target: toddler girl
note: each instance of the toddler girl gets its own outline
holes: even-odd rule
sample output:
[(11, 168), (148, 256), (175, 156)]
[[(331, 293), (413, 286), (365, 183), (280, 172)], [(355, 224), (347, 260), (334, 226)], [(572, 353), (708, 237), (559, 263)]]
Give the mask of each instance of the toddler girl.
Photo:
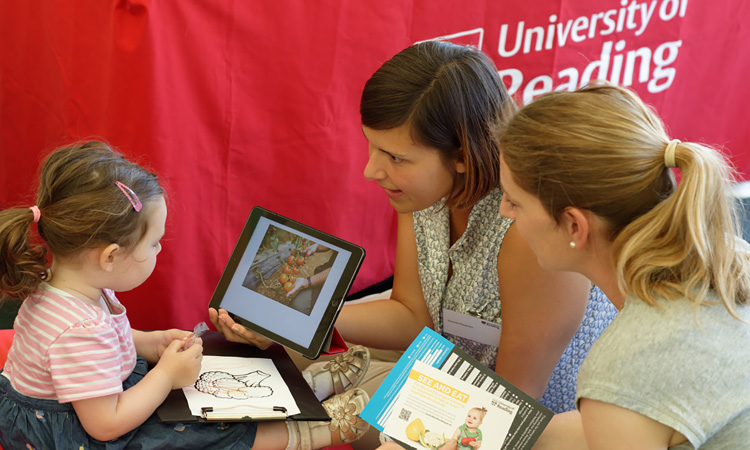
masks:
[(452, 439), (456, 441), (458, 450), (475, 450), (481, 447), (482, 441), (482, 433), (479, 427), (482, 423), (487, 411), (487, 409), (483, 407), (474, 407), (468, 411), (464, 424), (463, 424), (457, 428)]
[[(200, 338), (190, 347), (184, 345), (189, 332), (176, 329), (146, 332), (131, 329), (124, 306), (116, 299), (115, 292), (132, 290), (152, 274), (165, 230), (167, 211), (164, 192), (156, 176), (124, 158), (102, 142), (94, 141), (58, 149), (43, 162), (36, 206), (0, 211), (0, 294), (23, 301), (14, 325), (15, 335), (5, 368), (0, 373), (0, 445), (5, 449), (76, 448), (203, 449), (207, 448), (316, 449), (354, 440), (368, 427), (358, 416), (368, 396), (356, 388), (323, 402), (334, 422), (195, 423), (177, 426), (160, 422), (153, 413), (171, 391), (195, 383), (203, 358)], [(34, 222), (45, 246), (30, 244), (30, 229)], [(47, 251), (51, 252), (51, 267), (47, 267)]]

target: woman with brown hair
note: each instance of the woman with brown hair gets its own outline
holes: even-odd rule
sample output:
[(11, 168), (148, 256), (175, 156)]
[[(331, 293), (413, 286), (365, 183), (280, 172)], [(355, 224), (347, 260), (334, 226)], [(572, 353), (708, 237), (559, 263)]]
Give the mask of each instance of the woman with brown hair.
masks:
[[(379, 349), (405, 350), (425, 326), (433, 328), (557, 413), (574, 408), (575, 375), (590, 346), (617, 312), (599, 290), (581, 275), (549, 271), (541, 267), (512, 221), (498, 215), (502, 196), (499, 172), (499, 154), (494, 132), (504, 116), (515, 109), (491, 59), (478, 50), (442, 41), (427, 41), (407, 47), (382, 65), (365, 84), (360, 105), (363, 132), (369, 143), (369, 160), (363, 174), (380, 185), (398, 214), (396, 264), (391, 298), (344, 306), (336, 325), (346, 340)], [(252, 341), (254, 337), (241, 328), (236, 332), (215, 320), (229, 338)], [(480, 322), (490, 323), (476, 333), (464, 333), (464, 325)], [(374, 361), (369, 370), (373, 376), (381, 365)], [(378, 387), (378, 380), (369, 380), (362, 385)], [(384, 377), (390, 365), (379, 373)]]

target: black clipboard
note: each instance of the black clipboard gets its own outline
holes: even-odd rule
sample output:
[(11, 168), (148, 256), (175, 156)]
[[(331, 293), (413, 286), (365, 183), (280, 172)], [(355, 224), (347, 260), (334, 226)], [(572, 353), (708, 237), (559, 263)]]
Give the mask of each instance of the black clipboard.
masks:
[(261, 421), (290, 419), (304, 421), (331, 421), (329, 416), (283, 347), (278, 344), (274, 344), (266, 350), (262, 350), (250, 345), (230, 342), (225, 339), (218, 331), (208, 331), (202, 336), (205, 355), (271, 358), (283, 379), (289, 388), (300, 410), (299, 414), (288, 416), (282, 414), (277, 416), (269, 415), (231, 419), (222, 418), (208, 419), (198, 416), (192, 415), (183, 391), (179, 389), (171, 391), (167, 398), (156, 410), (157, 416), (160, 421), (170, 423), (186, 423), (219, 420), (224, 421)]

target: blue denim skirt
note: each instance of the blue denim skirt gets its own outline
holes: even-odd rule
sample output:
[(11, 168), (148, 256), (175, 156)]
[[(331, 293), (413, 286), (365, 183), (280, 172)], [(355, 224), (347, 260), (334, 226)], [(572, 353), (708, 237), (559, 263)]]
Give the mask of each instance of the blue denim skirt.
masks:
[[(258, 423), (244, 422), (221, 423), (217, 422), (202, 422), (179, 424), (160, 422), (155, 413), (139, 427), (117, 439), (105, 442), (90, 437), (81, 425), (71, 404), (28, 397), (15, 391), (6, 377), (0, 374), (0, 444), (4, 450), (39, 450), (64, 449), (68, 450), (111, 449), (189, 449), (201, 450), (212, 449), (251, 449), (254, 443)], [(135, 370), (123, 384), (124, 390), (132, 387), (145, 376), (148, 370), (145, 359), (139, 358)]]

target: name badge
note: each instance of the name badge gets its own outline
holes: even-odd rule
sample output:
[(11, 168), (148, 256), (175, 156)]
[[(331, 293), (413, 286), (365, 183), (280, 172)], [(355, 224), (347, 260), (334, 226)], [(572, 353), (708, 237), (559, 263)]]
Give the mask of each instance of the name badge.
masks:
[(497, 323), (486, 320), (470, 315), (443, 308), (443, 332), (468, 339), (484, 344), (498, 347), (501, 333), (501, 325)]

